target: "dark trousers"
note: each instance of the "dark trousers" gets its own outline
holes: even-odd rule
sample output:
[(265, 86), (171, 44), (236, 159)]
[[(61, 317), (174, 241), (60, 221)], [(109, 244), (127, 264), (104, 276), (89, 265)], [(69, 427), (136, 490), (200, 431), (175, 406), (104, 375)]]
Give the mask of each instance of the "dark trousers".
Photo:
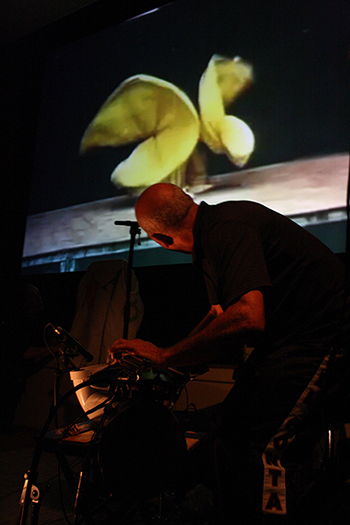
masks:
[(297, 524), (328, 523), (321, 520), (326, 517), (327, 509), (323, 509), (324, 499), (317, 481), (326, 444), (322, 439), (327, 429), (323, 406), (322, 395), (310, 405), (310, 409), (300, 421), (295, 431), (295, 436), (282, 455), (281, 462), (285, 470), (286, 484), (287, 515), (263, 514), (262, 503), (264, 468), (262, 457), (266, 447), (288, 416), (319, 368), (327, 351), (318, 351), (297, 347), (288, 347), (268, 357), (260, 356), (254, 352), (240, 370), (235, 385), (221, 406), (218, 437), (216, 441), (216, 456), (221, 514), (220, 522), (230, 524), (250, 524), (259, 525), (265, 523)]

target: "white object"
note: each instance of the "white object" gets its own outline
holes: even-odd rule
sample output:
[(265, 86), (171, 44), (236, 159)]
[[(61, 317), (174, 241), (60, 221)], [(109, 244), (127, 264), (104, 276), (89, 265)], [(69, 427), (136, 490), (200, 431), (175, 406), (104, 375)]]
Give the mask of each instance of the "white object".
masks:
[[(101, 404), (110, 397), (110, 393), (106, 390), (95, 387), (91, 385), (88, 385), (77, 390), (76, 393), (77, 398), (81, 406), (85, 413)], [(70, 371), (70, 379), (72, 380), (74, 387), (89, 380), (93, 374), (106, 368), (109, 364), (100, 364), (84, 367), (77, 371)], [(101, 408), (87, 415), (89, 419), (94, 419), (101, 416), (103, 413), (103, 406)]]

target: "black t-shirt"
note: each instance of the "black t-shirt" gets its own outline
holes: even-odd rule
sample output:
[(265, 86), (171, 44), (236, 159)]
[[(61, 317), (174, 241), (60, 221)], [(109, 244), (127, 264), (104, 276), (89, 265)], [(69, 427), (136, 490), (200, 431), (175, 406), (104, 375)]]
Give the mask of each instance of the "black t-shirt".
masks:
[(261, 290), (264, 296), (266, 324), (263, 345), (272, 350), (290, 344), (327, 347), (337, 331), (343, 304), (344, 278), (344, 268), (338, 257), (313, 236), (289, 219), (257, 203), (242, 201), (233, 201), (211, 206), (203, 202), (199, 207), (194, 228), (194, 263), (203, 273), (207, 288), (210, 304), (220, 304), (224, 310), (246, 293), (252, 290)]

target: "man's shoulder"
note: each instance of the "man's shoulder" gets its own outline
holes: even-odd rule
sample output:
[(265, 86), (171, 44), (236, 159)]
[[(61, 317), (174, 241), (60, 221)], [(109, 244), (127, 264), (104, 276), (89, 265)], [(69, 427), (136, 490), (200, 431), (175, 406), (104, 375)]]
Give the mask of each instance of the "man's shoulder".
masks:
[(207, 222), (213, 220), (237, 220), (243, 223), (246, 219), (250, 219), (254, 216), (259, 216), (263, 214), (274, 213), (264, 206), (254, 201), (248, 201), (238, 200), (236, 201), (226, 201), (215, 204), (209, 204), (205, 202), (202, 202), (199, 207), (199, 212), (198, 214), (199, 222)]

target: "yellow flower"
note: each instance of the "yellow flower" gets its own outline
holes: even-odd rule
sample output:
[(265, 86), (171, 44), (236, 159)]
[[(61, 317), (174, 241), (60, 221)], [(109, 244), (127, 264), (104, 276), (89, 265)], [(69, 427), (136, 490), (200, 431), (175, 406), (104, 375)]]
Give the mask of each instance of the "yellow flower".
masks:
[(98, 147), (109, 146), (118, 146), (129, 143), (138, 142), (130, 156), (117, 166), (110, 177), (113, 184), (136, 190), (166, 180), (185, 187), (188, 176), (192, 182), (196, 175), (187, 172), (199, 163), (190, 161), (199, 155), (195, 149), (200, 139), (216, 153), (225, 153), (237, 166), (244, 166), (254, 148), (254, 135), (246, 123), (231, 115), (226, 115), (225, 109), (252, 81), (252, 68), (240, 59), (227, 59), (214, 55), (200, 81), (199, 92), (200, 116), (186, 94), (174, 85), (161, 79), (146, 75), (136, 75), (124, 81), (105, 102), (85, 132), (81, 142), (81, 152), (83, 153)]

